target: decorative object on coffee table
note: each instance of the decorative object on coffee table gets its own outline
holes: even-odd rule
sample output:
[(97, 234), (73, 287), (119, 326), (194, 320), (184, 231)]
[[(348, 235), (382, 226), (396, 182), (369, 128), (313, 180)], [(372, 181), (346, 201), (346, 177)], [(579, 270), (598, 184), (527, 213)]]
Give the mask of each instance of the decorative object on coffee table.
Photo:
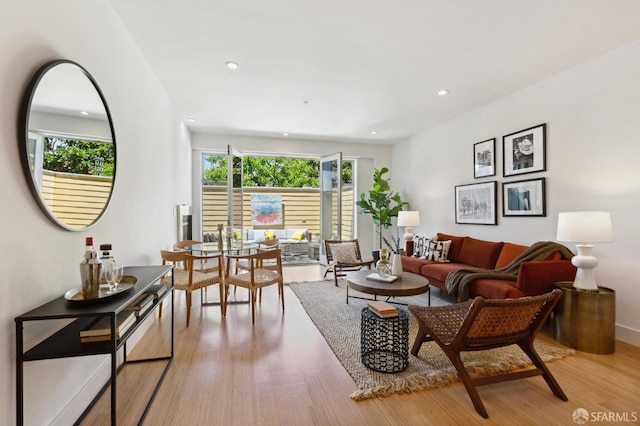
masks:
[(598, 291), (593, 270), (598, 266), (598, 259), (591, 255), (593, 247), (592, 243), (602, 243), (613, 242), (613, 234), (611, 217), (609, 212), (599, 211), (583, 211), (581, 212), (564, 212), (558, 214), (557, 240), (565, 242), (575, 242), (578, 254), (572, 258), (572, 264), (578, 268), (574, 282), (573, 287), (579, 290), (588, 291)]
[(503, 136), (503, 176), (505, 177), (529, 173), (546, 171), (546, 124), (541, 124), (536, 126)]

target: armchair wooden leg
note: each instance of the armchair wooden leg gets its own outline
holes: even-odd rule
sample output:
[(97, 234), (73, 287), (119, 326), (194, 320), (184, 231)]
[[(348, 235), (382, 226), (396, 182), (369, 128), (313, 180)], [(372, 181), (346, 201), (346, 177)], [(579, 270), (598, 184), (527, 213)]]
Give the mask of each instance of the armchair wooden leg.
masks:
[(427, 333), (421, 326), (418, 331), (413, 345), (411, 350), (411, 354), (415, 356), (417, 356), (421, 347), (423, 342), (426, 340)]
[(225, 304), (223, 298), (224, 300), (224, 285), (223, 283), (219, 283), (219, 294), (220, 300), (221, 312), (222, 316), (225, 316)]
[(285, 310), (284, 291), (284, 287), (282, 282), (278, 282), (278, 287), (281, 299), (282, 307), (283, 312)]
[(484, 418), (489, 418), (488, 414), (483, 404), (475, 386), (464, 365), (461, 360), (459, 353), (450, 353), (446, 351), (445, 352), (456, 369), (459, 377), (463, 383), (472, 402), (477, 412)]
[(186, 326), (188, 329), (190, 322), (190, 317), (192, 301), (191, 295), (192, 296), (190, 291), (187, 291), (186, 294), (186, 303), (187, 307), (186, 318)]
[(568, 401), (567, 397), (553, 376), (535, 350), (533, 346), (533, 342), (525, 343), (521, 342), (517, 344), (527, 355), (531, 360), (535, 367), (536, 367), (543, 372), (542, 376), (554, 395), (558, 398), (564, 401)]

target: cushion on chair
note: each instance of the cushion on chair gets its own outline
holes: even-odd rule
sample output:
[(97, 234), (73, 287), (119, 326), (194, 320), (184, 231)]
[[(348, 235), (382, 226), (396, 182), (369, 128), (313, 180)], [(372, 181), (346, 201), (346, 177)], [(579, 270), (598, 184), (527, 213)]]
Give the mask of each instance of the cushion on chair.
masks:
[(331, 244), (330, 247), (332, 255), (334, 261), (340, 263), (357, 263), (360, 261), (357, 259), (355, 245), (354, 243), (340, 243), (338, 244)]

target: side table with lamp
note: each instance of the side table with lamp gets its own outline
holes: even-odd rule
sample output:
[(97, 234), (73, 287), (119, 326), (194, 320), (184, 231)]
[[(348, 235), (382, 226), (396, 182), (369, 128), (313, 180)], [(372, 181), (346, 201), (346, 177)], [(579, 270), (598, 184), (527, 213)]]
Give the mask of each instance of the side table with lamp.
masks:
[(555, 285), (563, 291), (563, 297), (556, 307), (554, 318), (554, 339), (564, 345), (584, 352), (600, 354), (607, 354), (615, 352), (615, 291), (605, 287), (600, 287), (596, 284), (594, 270), (598, 263), (597, 258), (591, 255), (593, 247), (592, 243), (600, 243), (613, 242), (613, 234), (611, 218), (609, 212), (593, 211), (558, 213), (557, 241), (576, 243), (577, 255), (572, 258), (572, 264), (578, 268), (574, 282), (560, 282)]

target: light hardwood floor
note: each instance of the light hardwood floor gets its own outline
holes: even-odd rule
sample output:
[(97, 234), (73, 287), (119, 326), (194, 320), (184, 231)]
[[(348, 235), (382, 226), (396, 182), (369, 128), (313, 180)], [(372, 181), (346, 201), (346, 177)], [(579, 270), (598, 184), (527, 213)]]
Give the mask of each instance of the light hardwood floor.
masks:
[[(566, 403), (554, 397), (542, 378), (538, 377), (480, 387), (479, 391), (490, 417), (487, 421), (476, 413), (463, 386), (458, 383), (444, 388), (356, 402), (348, 397), (355, 389), (354, 382), (341, 365), (290, 289), (285, 287), (286, 310), (283, 315), (278, 303), (276, 288), (270, 287), (264, 291), (262, 304), (257, 308), (256, 323), (252, 328), (249, 305), (229, 305), (226, 319), (221, 319), (220, 309), (215, 306), (202, 307), (196, 293), (189, 329), (185, 328), (185, 292), (176, 292), (175, 359), (145, 421), (145, 425), (463, 425), (481, 424), (512, 425), (573, 425), (572, 414), (579, 407), (592, 413), (601, 412), (640, 417), (640, 348), (616, 341), (616, 354), (598, 355), (577, 352), (576, 356), (547, 364), (570, 400)], [(118, 424), (135, 424), (143, 409), (141, 401), (147, 399), (160, 370), (160, 363), (127, 365), (118, 376)], [(158, 333), (166, 333), (168, 317), (164, 316), (150, 328), (130, 355), (164, 352), (157, 344)], [(322, 270), (320, 266), (292, 266), (284, 269), (286, 281), (313, 281), (321, 278)], [(83, 425), (109, 424), (109, 395), (108, 391), (84, 420)], [(551, 339), (546, 331), (539, 338)]]

